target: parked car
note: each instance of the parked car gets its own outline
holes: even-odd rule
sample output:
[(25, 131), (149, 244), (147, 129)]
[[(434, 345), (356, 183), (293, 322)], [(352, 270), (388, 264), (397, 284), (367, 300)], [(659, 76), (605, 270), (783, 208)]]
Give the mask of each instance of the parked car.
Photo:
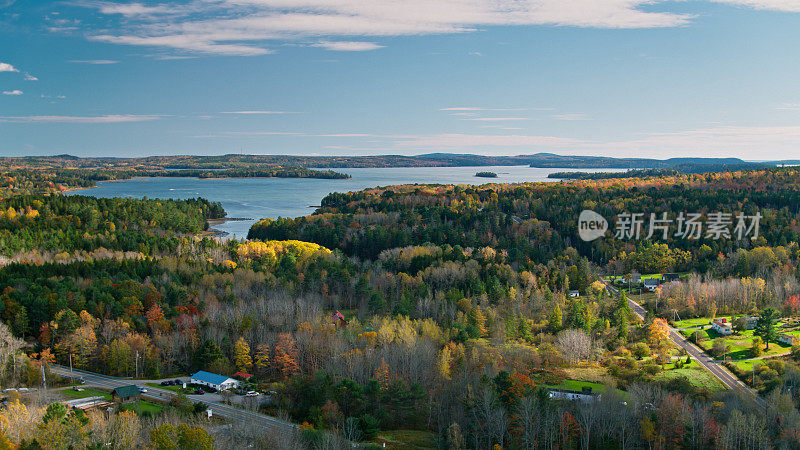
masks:
[(205, 393), (205, 391), (201, 389), (196, 389), (194, 392), (195, 395), (204, 395)]
[(178, 379), (175, 379), (174, 381), (174, 385), (179, 386), (183, 384), (182, 380)]
[(256, 397), (260, 395), (258, 392), (254, 391), (249, 391), (244, 395), (247, 397)]
[(72, 390), (80, 392), (85, 390), (84, 389), (78, 386), (72, 386)]
[(171, 381), (163, 381), (159, 383), (161, 384), (159, 385), (164, 386), (169, 386), (173, 385), (173, 382)]
[(138, 386), (138, 389), (140, 393), (146, 393), (148, 392), (147, 388), (146, 388), (142, 386)]

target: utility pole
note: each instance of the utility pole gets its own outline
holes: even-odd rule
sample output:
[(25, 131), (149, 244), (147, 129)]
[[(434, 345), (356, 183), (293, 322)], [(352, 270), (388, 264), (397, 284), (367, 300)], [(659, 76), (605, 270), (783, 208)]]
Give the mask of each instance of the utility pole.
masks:
[(72, 353), (71, 351), (69, 355), (70, 367), (70, 371), (71, 377), (74, 383), (74, 376), (72, 360)]
[(138, 375), (138, 361), (139, 353), (137, 349), (135, 359), (135, 372), (134, 377), (135, 379)]
[(44, 362), (42, 362), (40, 366), (41, 373), (42, 377), (43, 385), (43, 389), (45, 390), (47, 389), (46, 384), (46, 380), (44, 366)]

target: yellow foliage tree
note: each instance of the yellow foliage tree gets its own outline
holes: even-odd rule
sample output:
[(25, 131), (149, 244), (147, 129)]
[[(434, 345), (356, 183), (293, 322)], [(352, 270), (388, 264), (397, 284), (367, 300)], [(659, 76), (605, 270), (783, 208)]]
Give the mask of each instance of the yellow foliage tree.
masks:
[(244, 337), (240, 337), (236, 342), (234, 348), (234, 363), (240, 372), (247, 372), (253, 365), (252, 359), (250, 353), (250, 345), (245, 341)]

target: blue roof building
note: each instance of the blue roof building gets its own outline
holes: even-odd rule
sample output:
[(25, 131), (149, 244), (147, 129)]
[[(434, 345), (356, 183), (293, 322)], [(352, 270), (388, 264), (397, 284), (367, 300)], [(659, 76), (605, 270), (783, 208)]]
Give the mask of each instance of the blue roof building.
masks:
[(233, 378), (204, 371), (198, 371), (189, 378), (192, 384), (204, 385), (220, 391), (238, 387), (239, 382)]

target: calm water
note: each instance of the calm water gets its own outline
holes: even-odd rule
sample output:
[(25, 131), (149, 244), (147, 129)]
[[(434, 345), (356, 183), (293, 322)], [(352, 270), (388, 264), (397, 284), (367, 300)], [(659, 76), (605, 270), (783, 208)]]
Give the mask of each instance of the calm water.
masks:
[[(97, 188), (72, 192), (74, 194), (101, 197), (169, 198), (180, 199), (199, 197), (221, 202), (229, 217), (251, 219), (244, 221), (230, 221), (213, 227), (238, 238), (244, 238), (253, 222), (261, 218), (296, 217), (311, 214), (324, 197), (332, 192), (348, 192), (379, 186), (416, 183), (423, 184), (465, 184), (508, 183), (538, 181), (557, 181), (546, 177), (549, 173), (572, 169), (553, 169), (531, 168), (527, 166), (504, 166), (500, 167), (464, 167), (400, 168), (365, 168), (333, 169), (352, 175), (349, 180), (265, 178), (230, 179), (166, 178), (135, 178), (130, 180), (105, 182), (99, 183)], [(498, 178), (487, 179), (473, 176), (480, 171), (491, 171), (498, 174)], [(589, 169), (580, 169), (587, 171), (601, 171)], [(601, 169), (606, 172), (614, 169)]]

